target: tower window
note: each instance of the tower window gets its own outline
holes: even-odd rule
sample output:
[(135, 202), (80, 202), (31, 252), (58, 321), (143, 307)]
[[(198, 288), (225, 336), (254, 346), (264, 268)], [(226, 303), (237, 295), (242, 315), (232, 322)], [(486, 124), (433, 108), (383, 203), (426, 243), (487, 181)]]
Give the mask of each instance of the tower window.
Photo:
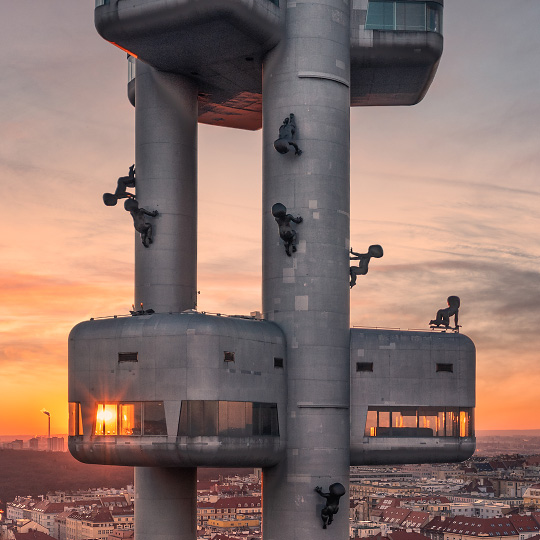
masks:
[(118, 363), (127, 362), (138, 362), (138, 352), (122, 352), (124, 353), (119, 352), (118, 355)]
[(453, 364), (449, 363), (437, 363), (436, 366), (436, 372), (448, 372), (453, 373)]
[(277, 368), (283, 368), (284, 366), (284, 362), (283, 358), (274, 357), (274, 367)]
[(359, 372), (373, 372), (373, 363), (371, 362), (357, 362), (356, 365), (356, 371)]
[(228, 351), (224, 351), (224, 361), (227, 362), (234, 362), (235, 360), (235, 353), (233, 352)]

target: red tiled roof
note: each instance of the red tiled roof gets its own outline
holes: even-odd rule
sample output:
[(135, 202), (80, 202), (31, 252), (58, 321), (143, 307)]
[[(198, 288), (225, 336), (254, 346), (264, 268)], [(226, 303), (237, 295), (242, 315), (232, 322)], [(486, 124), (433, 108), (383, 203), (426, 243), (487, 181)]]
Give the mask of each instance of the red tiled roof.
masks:
[(229, 497), (225, 498), (218, 499), (215, 504), (216, 508), (261, 508), (261, 497)]
[(531, 516), (523, 515), (512, 515), (508, 517), (511, 522), (517, 531), (521, 533), (524, 532), (529, 532), (540, 531), (540, 526), (538, 522)]
[(389, 508), (384, 511), (380, 521), (387, 523), (401, 524), (407, 517), (412, 511), (402, 508)]
[(54, 540), (54, 537), (42, 532), (34, 530), (25, 533), (17, 532), (13, 533), (16, 540)]
[(414, 532), (408, 532), (399, 530), (388, 533), (388, 538), (391, 540), (428, 540), (428, 538), (422, 534)]
[(423, 530), (428, 530), (473, 536), (505, 537), (510, 536), (516, 536), (519, 534), (508, 517), (491, 518), (487, 519), (474, 517), (458, 516), (442, 521), (438, 524), (434, 524), (435, 519), (430, 522)]
[(430, 518), (429, 513), (416, 511), (411, 511), (404, 521), (404, 523), (413, 527), (420, 527), (424, 524), (428, 522)]

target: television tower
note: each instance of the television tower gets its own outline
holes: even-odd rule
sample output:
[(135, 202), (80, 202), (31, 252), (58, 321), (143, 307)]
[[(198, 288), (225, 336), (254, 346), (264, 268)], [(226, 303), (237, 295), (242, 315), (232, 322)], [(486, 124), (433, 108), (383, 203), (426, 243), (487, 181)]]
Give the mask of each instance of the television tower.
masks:
[[(442, 1), (326, 0), (96, 0), (95, 27), (105, 39), (129, 53), (128, 95), (136, 110), (136, 168), (120, 181), (111, 205), (123, 197), (143, 242), (137, 239), (135, 258), (135, 302), (132, 316), (87, 321), (76, 326), (70, 334), (70, 452), (83, 462), (136, 466), (135, 534), (137, 539), (196, 540), (196, 466), (246, 466), (263, 468), (263, 540), (348, 539), (349, 465), (464, 460), (475, 451), (473, 426), (475, 349), (468, 337), (455, 332), (410, 332), (351, 329), (349, 320), (350, 270), (350, 106), (413, 105), (423, 98), (434, 76), (442, 50)], [(263, 129), (263, 318), (213, 316), (196, 312), (197, 208), (197, 122), (242, 129)], [(367, 252), (381, 257), (382, 249)]]

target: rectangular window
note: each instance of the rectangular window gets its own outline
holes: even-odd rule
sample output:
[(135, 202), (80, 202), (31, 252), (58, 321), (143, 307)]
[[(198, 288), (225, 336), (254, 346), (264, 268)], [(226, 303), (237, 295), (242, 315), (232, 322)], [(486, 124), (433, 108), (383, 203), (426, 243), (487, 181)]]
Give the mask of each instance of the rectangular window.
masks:
[(377, 426), (377, 410), (368, 410), (366, 419), (365, 436), (376, 436)]
[(98, 404), (96, 414), (95, 435), (117, 435), (117, 404)]
[(81, 404), (77, 402), (69, 402), (69, 430), (68, 432), (69, 436), (76, 436), (83, 435), (83, 429), (81, 409)]
[(356, 365), (356, 371), (359, 372), (373, 372), (373, 363), (371, 362), (357, 362)]
[(433, 408), (427, 408), (423, 407), (418, 409), (419, 419), (419, 436), (436, 436), (438, 431), (438, 410)]
[(276, 403), (211, 401), (191, 400), (182, 402), (178, 435), (191, 437), (208, 436), (238, 437), (261, 436), (279, 436), (279, 429)]
[(472, 437), (474, 433), (474, 409), (461, 409), (450, 407), (369, 407), (366, 419), (365, 436), (398, 437)]
[(274, 357), (274, 367), (277, 368), (283, 368), (284, 366), (284, 362), (283, 358), (280, 358)]
[(141, 403), (121, 403), (119, 406), (119, 435), (141, 435), (141, 427), (142, 423), (141, 412)]
[(227, 362), (234, 362), (235, 360), (235, 353), (230, 351), (224, 351), (224, 361)]
[(368, 9), (365, 28), (367, 29), (394, 30), (395, 22), (395, 6), (394, 2), (380, 2), (370, 1), (368, 5)]
[(449, 363), (437, 363), (436, 366), (436, 372), (448, 372), (453, 373), (453, 364)]
[(138, 362), (138, 352), (119, 352), (118, 355), (118, 363), (127, 362)]
[(458, 431), (458, 414), (457, 410), (447, 409), (446, 412), (446, 427), (445, 432), (447, 437), (457, 437), (459, 432)]
[(469, 437), (473, 436), (473, 416), (469, 410), (460, 410), (460, 437)]
[(399, 0), (369, 0), (365, 26), (365, 30), (402, 31), (425, 31), (442, 32), (442, 6), (434, 2), (429, 1), (425, 2), (414, 2)]
[(166, 421), (163, 402), (143, 402), (144, 426), (144, 435), (167, 435), (167, 430)]

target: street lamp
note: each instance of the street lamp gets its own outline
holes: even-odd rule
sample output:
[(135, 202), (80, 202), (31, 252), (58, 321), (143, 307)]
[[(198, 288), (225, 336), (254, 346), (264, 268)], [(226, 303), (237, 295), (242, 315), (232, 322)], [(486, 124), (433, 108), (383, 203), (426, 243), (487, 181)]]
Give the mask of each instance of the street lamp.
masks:
[(49, 412), (44, 408), (40, 411), (44, 414), (47, 415), (48, 419), (48, 430), (47, 447), (47, 451), (50, 451), (51, 449), (51, 441), (50, 422), (50, 412)]

